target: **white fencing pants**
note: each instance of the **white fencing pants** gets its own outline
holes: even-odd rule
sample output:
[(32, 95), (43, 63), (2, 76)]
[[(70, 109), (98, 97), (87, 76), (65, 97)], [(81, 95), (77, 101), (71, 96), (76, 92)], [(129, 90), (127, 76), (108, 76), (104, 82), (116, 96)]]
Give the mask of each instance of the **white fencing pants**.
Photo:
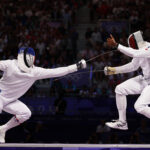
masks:
[(14, 117), (9, 120), (6, 124), (2, 126), (5, 131), (7, 131), (7, 130), (19, 125), (21, 123), (22, 123), (30, 118), (31, 114), (31, 112), (27, 106), (22, 102), (18, 100), (14, 101), (4, 106), (3, 105), (3, 109), (4, 111), (9, 113), (15, 115)]
[(147, 117), (150, 118), (150, 107), (148, 106), (150, 103), (150, 85), (148, 86), (146, 86), (143, 90), (141, 94), (135, 104), (134, 107), (138, 113), (142, 114)]
[[(146, 93), (147, 92), (143, 92), (149, 87), (150, 88), (146, 82), (141, 75), (139, 76), (137, 76), (128, 80), (127, 80), (124, 82), (118, 85), (115, 90), (116, 94), (116, 103), (119, 115), (119, 120), (124, 121), (126, 121), (126, 110), (127, 104), (126, 95), (130, 95), (141, 94), (141, 95), (138, 99), (135, 104), (135, 108), (138, 113), (141, 113), (146, 116), (146, 113), (143, 113), (143, 111), (140, 111), (144, 109), (144, 107), (147, 108), (147, 105), (150, 104), (150, 93), (149, 96), (149, 100)], [(139, 108), (140, 106), (140, 110), (139, 112)]]

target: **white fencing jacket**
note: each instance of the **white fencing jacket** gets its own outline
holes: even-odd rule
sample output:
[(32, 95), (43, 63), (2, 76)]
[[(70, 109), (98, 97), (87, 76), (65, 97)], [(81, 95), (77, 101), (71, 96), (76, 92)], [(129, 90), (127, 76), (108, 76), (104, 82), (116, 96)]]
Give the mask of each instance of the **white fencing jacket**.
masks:
[(125, 65), (119, 67), (115, 67), (117, 73), (124, 73), (131, 72), (136, 70), (140, 67), (141, 67), (143, 74), (143, 75), (145, 79), (149, 79), (150, 81), (150, 46), (147, 46), (143, 48), (136, 50), (129, 47), (126, 47), (120, 44), (118, 46), (118, 50), (124, 54), (130, 57), (133, 57), (132, 61), (129, 63)]
[(33, 66), (33, 68), (30, 73), (26, 73), (21, 71), (18, 66), (17, 60), (16, 59), (12, 60), (8, 60), (0, 61), (0, 70), (3, 71), (3, 75), (1, 79), (0, 80), (0, 99), (4, 100), (6, 104), (16, 100), (20, 97), (27, 92), (27, 91), (33, 84), (36, 80), (50, 78), (63, 76), (70, 73), (77, 71), (77, 67), (75, 64), (67, 67), (63, 67), (52, 69), (47, 69), (39, 67)]

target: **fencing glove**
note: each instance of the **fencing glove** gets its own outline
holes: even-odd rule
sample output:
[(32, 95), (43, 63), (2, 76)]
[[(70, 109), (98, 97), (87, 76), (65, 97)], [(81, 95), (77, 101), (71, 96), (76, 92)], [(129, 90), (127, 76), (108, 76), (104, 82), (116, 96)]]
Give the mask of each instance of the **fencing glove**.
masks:
[(116, 70), (115, 67), (110, 67), (106, 66), (104, 69), (104, 74), (107, 75), (111, 75), (116, 74)]

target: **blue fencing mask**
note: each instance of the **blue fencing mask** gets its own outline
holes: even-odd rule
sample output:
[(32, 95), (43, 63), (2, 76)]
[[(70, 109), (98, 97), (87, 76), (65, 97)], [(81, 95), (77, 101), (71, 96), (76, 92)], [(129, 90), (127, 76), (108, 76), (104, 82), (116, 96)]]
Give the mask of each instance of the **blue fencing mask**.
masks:
[(33, 67), (34, 65), (35, 57), (35, 53), (33, 48), (29, 47), (21, 47), (18, 52), (18, 56), (17, 58), (18, 62), (18, 66), (20, 69), (21, 70), (24, 72), (25, 72), (29, 73)]

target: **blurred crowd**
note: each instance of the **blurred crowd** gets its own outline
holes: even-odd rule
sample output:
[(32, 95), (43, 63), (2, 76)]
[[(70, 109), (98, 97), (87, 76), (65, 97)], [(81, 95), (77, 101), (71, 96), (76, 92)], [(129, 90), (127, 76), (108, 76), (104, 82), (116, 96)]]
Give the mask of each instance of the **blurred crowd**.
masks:
[[(37, 0), (36, 2), (33, 0), (27, 0), (25, 3), (24, 0), (1, 0), (0, 7), (0, 60), (16, 58), (17, 54), (18, 48), (22, 46), (30, 46), (34, 48), (36, 52), (36, 60), (35, 65), (47, 68), (53, 68), (61, 66), (65, 66), (76, 62), (82, 58), (88, 59), (99, 54), (111, 51), (106, 44), (106, 39), (109, 37), (110, 33), (114, 36), (117, 42), (127, 46), (127, 39), (130, 33), (141, 29), (144, 33), (144, 38), (149, 41), (150, 37), (149, 5), (150, 5), (149, 1), (131, 0), (54, 0)], [(82, 96), (114, 96), (114, 89), (117, 84), (133, 76), (138, 73), (133, 73), (121, 75), (109, 76), (107, 77), (102, 73), (97, 72), (92, 74), (90, 81), (90, 86), (83, 85), (82, 87), (78, 88), (72, 81), (68, 81), (65, 85), (61, 85), (61, 81), (57, 84), (54, 82), (47, 80), (37, 82), (34, 86), (34, 90), (30, 89), (29, 94), (38, 94), (38, 96), (48, 95), (60, 92), (61, 88), (66, 95), (75, 94)], [(131, 59), (117, 52), (113, 52), (102, 56), (87, 64), (90, 69), (92, 66), (92, 70), (102, 69), (106, 66), (116, 66), (124, 64), (130, 61)], [(95, 23), (94, 28), (87, 28), (84, 37), (85, 43), (83, 49), (79, 49), (80, 41), (80, 33), (76, 28), (80, 22), (77, 18), (77, 12), (85, 6), (89, 7), (90, 13), (86, 15), (90, 18), (90, 23)], [(103, 24), (102, 19), (113, 25), (112, 21), (124, 20), (128, 25), (128, 29), (123, 29), (120, 31), (114, 27), (109, 30)], [(44, 94), (35, 90), (41, 87), (43, 88), (47, 87), (47, 93)]]
[[(130, 22), (135, 29), (140, 27), (140, 28), (145, 26), (145, 24), (149, 23), (149, 3), (148, 1), (132, 0), (123, 0), (125, 1), (117, 0), (91, 0), (89, 5), (90, 9), (90, 18), (92, 22), (95, 18), (98, 19), (104, 19), (115, 20), (122, 19), (130, 21)], [(144, 26), (143, 24), (144, 22)]]
[[(29, 46), (33, 47), (36, 51), (36, 64), (43, 66), (51, 66), (58, 64), (62, 65), (66, 63), (66, 59), (68, 61), (72, 59), (72, 51), (76, 49), (76, 40), (78, 39), (78, 35), (75, 29), (71, 27), (73, 23), (75, 24), (76, 13), (77, 9), (81, 6), (80, 1), (76, 1), (72, 0), (73, 1), (63, 0), (62, 1), (56, 0), (57, 1), (49, 0), (37, 0), (36, 2), (33, 0), (28, 0), (25, 2), (22, 0), (10, 1), (12, 0), (2, 0), (0, 6), (0, 45), (1, 59), (6, 59), (15, 57), (17, 53), (18, 48), (22, 46)], [(65, 58), (68, 57), (68, 59)]]

